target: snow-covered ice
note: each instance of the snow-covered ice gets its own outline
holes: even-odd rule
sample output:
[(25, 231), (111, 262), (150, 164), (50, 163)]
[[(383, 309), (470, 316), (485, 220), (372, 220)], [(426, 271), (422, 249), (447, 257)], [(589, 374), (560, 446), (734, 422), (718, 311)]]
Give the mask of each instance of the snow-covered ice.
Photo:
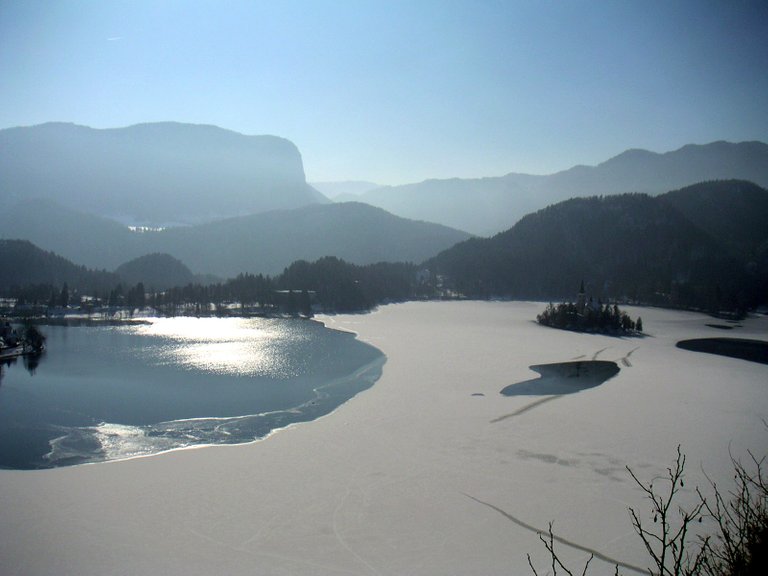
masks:
[[(659, 476), (673, 463), (678, 443), (687, 456), (687, 484), (681, 502), (692, 501), (694, 485), (707, 486), (704, 474), (726, 486), (732, 477), (730, 456), (768, 453), (768, 365), (677, 349), (674, 343), (684, 338), (727, 336), (767, 340), (768, 318), (751, 318), (727, 334), (705, 325), (712, 320), (701, 314), (629, 307), (631, 317), (642, 316), (646, 338), (616, 338), (543, 328), (532, 322), (543, 304), (515, 302), (445, 302), (390, 305), (371, 314), (322, 318), (330, 327), (353, 331), (388, 355), (381, 380), (319, 421), (294, 426), (249, 445), (207, 447), (118, 462), (36, 471), (0, 471), (0, 571), (3, 575), (214, 574), (530, 574), (526, 552), (545, 570), (549, 558), (534, 532), (553, 521), (557, 536), (631, 565), (648, 566), (644, 549), (632, 532), (627, 506), (635, 506), (642, 515), (649, 509), (624, 467), (629, 466), (643, 480)], [(621, 372), (598, 386), (562, 396), (500, 395), (502, 388), (537, 377), (528, 367), (580, 359), (616, 361)], [(563, 545), (558, 548), (565, 561), (584, 562), (588, 553)], [(595, 559), (591, 574), (614, 573), (611, 565)]]

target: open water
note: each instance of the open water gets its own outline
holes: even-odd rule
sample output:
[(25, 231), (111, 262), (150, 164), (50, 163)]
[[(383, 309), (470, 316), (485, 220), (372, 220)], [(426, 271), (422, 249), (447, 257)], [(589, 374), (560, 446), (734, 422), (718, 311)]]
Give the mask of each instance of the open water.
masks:
[(0, 386), (0, 467), (23, 469), (52, 467), (142, 456), (197, 445), (244, 443), (259, 439), (286, 425), (312, 420), (328, 413), (378, 380), (385, 358), (378, 350), (355, 339), (354, 335), (328, 329), (319, 323), (305, 320), (269, 319), (174, 318), (153, 320), (145, 325), (62, 327), (44, 325), (41, 329), (47, 337), (47, 350), (37, 363), (21, 359), (1, 367)]

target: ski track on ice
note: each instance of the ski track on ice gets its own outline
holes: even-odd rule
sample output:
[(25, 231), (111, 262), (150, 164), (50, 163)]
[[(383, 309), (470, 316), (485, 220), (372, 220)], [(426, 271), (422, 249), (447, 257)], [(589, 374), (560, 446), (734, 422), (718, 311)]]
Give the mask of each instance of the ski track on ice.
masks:
[[(616, 559), (608, 556), (598, 551), (552, 534), (552, 539), (562, 544), (591, 554), (596, 558), (605, 562), (644, 574), (648, 574), (648, 570)], [(462, 492), (464, 496), (497, 512), (509, 520), (521, 527), (540, 535), (546, 532), (515, 517), (495, 505), (485, 502), (470, 495)]]

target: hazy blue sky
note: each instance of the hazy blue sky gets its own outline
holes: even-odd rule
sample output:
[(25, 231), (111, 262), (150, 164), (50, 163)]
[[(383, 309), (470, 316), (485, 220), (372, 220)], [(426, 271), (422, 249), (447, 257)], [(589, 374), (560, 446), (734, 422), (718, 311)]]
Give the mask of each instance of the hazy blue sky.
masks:
[(54, 121), (68, 121), (100, 128), (166, 120), (211, 124), (249, 134), (273, 134), (292, 139), (302, 152), (308, 180), (366, 179), (388, 184), (418, 181), (427, 178), (493, 176), (511, 172), (550, 173), (579, 163), (594, 164), (633, 146), (666, 152), (691, 142), (768, 140), (768, 1), (753, 1), (482, 1), (221, 1), (0, 0), (0, 128)]

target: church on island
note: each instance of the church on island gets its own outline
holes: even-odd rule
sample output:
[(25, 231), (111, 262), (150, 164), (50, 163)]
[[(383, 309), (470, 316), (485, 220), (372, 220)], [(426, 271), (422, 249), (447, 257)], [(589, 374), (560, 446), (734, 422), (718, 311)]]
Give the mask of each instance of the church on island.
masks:
[(591, 295), (588, 299), (585, 289), (584, 282), (582, 279), (575, 303), (571, 302), (555, 305), (550, 303), (543, 313), (537, 315), (537, 322), (542, 325), (569, 330), (616, 335), (641, 335), (643, 328), (641, 317), (634, 321), (625, 312), (621, 311), (617, 305), (604, 304), (600, 301), (595, 302)]

